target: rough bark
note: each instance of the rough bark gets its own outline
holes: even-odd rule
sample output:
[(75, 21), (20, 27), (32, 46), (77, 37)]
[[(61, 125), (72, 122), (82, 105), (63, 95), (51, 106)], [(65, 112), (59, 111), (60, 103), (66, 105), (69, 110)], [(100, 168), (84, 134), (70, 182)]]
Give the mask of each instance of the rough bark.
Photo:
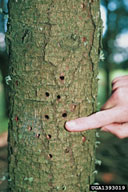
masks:
[(9, 135), (9, 191), (14, 192), (26, 191), (33, 192), (54, 192), (58, 191), (77, 192), (85, 192), (89, 191), (89, 185), (94, 182), (95, 172), (95, 130), (78, 133), (69, 133), (64, 128), (65, 121), (88, 115), (96, 110), (97, 82), (97, 66), (99, 58), (99, 41), (101, 28), (101, 24), (99, 8), (99, 0), (42, 0), (15, 0), (9, 2), (10, 17), (7, 37), (9, 46), (10, 68), (10, 74), (12, 81), (10, 81), (10, 97), (11, 107), (10, 112)]

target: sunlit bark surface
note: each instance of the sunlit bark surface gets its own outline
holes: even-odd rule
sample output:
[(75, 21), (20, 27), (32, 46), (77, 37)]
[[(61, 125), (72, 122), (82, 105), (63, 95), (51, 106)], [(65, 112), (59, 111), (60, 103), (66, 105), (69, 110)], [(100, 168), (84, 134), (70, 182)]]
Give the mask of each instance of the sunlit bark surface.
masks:
[(10, 62), (10, 76), (12, 80), (10, 83), (10, 100), (11, 104), (10, 111), (9, 136), (9, 191), (14, 192), (54, 192), (58, 191), (75, 192), (88, 192), (90, 184), (94, 183), (95, 173), (95, 130), (79, 133), (69, 133), (64, 128), (65, 121), (88, 115), (96, 110), (97, 82), (97, 66), (99, 58), (99, 42), (101, 27), (101, 23), (99, 9), (99, 0), (30, 0), (13, 0), (9, 2), (10, 17), (7, 38), (9, 50)]

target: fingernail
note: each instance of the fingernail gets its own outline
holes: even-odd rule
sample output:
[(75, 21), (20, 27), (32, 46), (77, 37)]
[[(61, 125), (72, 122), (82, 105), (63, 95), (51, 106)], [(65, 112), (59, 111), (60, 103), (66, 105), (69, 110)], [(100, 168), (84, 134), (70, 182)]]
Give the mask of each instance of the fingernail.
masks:
[(76, 125), (75, 121), (69, 121), (67, 122), (66, 123), (66, 127), (70, 129), (73, 129)]

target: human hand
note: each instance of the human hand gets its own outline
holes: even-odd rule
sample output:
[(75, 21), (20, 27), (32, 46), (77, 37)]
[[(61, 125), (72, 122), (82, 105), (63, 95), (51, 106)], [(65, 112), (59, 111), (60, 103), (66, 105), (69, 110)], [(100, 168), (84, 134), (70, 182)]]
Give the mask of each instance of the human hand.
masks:
[(112, 94), (111, 96), (103, 106), (101, 109), (102, 111), (96, 113), (87, 117), (84, 117), (73, 120), (66, 122), (65, 127), (68, 131), (78, 132), (80, 131), (84, 131), (90, 129), (101, 128), (102, 131), (110, 132), (120, 138), (123, 138), (128, 137), (128, 75), (124, 76), (122, 76), (115, 78), (112, 82)]

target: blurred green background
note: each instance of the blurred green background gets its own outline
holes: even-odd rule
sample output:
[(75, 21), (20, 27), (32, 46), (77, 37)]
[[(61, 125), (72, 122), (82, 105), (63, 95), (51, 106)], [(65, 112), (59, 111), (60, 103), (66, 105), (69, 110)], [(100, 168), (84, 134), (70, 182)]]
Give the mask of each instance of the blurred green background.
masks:
[(4, 88), (2, 80), (3, 78), (1, 72), (0, 74), (0, 134), (4, 132), (5, 131), (7, 131), (8, 127), (8, 119), (6, 115), (5, 114), (5, 101), (6, 103), (4, 93)]
[[(99, 77), (98, 102), (98, 111), (101, 107), (110, 96), (111, 94), (111, 83), (114, 78), (118, 76), (124, 75), (128, 75), (128, 0), (101, 0), (101, 14), (104, 26), (102, 39), (103, 43), (103, 50), (105, 58), (105, 61), (100, 61), (99, 66)], [(109, 133), (101, 132), (99, 130), (100, 136), (99, 140), (102, 141), (97, 150), (97, 159), (101, 160), (102, 162), (101, 166), (96, 166), (99, 172), (96, 178), (98, 183), (105, 184), (128, 184), (128, 138), (124, 139), (119, 139), (115, 136)]]
[[(111, 94), (111, 81), (116, 77), (122, 75), (128, 75), (128, 0), (101, 0), (101, 14), (103, 22), (104, 27), (103, 32), (103, 50), (105, 58), (105, 61), (100, 61), (99, 66), (99, 79), (98, 98), (98, 102), (97, 109), (99, 110)], [(101, 160), (102, 162), (101, 166), (97, 165), (96, 167), (99, 172), (95, 180), (101, 184), (128, 184), (128, 139), (119, 139), (113, 135), (99, 131), (100, 138), (98, 138), (101, 142), (97, 150), (97, 159)], [(7, 69), (6, 58), (7, 56), (2, 48), (0, 43), (0, 48), (1, 52), (0, 56), (0, 134), (5, 131), (7, 131), (8, 122), (7, 111), (8, 104), (5, 99), (7, 94), (4, 90), (4, 86), (6, 73)], [(0, 14), (0, 23), (4, 22), (6, 25), (7, 19)], [(0, 32), (6, 32), (6, 29), (3, 30), (1, 26)], [(3, 56), (4, 53), (4, 59), (1, 59)], [(3, 26), (5, 29), (6, 27), (4, 24)]]

